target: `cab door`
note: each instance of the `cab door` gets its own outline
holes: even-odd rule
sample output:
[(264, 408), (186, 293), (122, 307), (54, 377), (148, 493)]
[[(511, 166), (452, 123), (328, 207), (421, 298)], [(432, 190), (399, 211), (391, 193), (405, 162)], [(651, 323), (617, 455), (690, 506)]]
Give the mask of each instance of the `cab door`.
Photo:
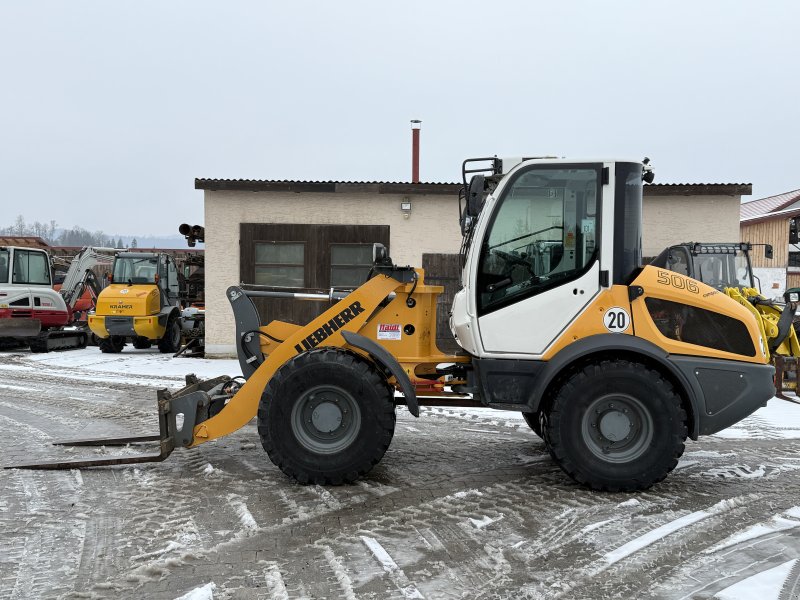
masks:
[(546, 349), (600, 291), (600, 246), (603, 176), (603, 164), (534, 164), (520, 167), (498, 193), (490, 219), (483, 233), (472, 285), (480, 340), (485, 354), (542, 355)]

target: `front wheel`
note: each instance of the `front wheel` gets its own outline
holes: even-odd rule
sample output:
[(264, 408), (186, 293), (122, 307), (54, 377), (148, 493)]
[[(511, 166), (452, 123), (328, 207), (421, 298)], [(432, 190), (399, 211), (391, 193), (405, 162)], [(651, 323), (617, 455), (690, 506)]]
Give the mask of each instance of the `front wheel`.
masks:
[(179, 318), (171, 317), (168, 321), (164, 335), (158, 342), (158, 348), (161, 353), (174, 353), (180, 350), (181, 342), (181, 330)]
[(611, 491), (631, 491), (647, 489), (664, 478), (676, 465), (683, 452), (687, 431), (687, 415), (673, 386), (659, 373), (643, 365), (621, 360), (608, 360), (586, 366), (569, 377), (558, 390), (544, 420), (544, 433), (551, 455), (561, 468), (576, 481), (593, 489)]
[(102, 353), (120, 353), (125, 345), (125, 337), (113, 335), (99, 340), (99, 347)]
[(392, 390), (371, 363), (357, 355), (340, 349), (324, 348), (300, 354), (280, 368), (266, 385), (258, 410), (257, 425), (262, 445), (273, 463), (289, 476), (301, 483), (340, 484), (354, 481), (368, 472), (383, 456), (390, 444), (395, 428), (395, 410)]

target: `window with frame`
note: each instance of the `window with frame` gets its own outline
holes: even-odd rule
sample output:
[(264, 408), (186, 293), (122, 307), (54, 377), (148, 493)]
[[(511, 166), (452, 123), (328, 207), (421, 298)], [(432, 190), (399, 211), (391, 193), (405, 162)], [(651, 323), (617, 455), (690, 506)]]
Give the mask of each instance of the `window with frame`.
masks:
[(788, 254), (788, 267), (796, 268), (800, 268), (800, 252), (791, 252), (791, 250)]
[(519, 173), (503, 191), (483, 241), (477, 276), (479, 314), (484, 314), (542, 292), (577, 278), (587, 271), (598, 256), (596, 242), (599, 238), (599, 214), (600, 166), (584, 165), (574, 167), (566, 165), (562, 167), (533, 166)]
[(331, 287), (356, 288), (365, 282), (372, 265), (372, 244), (330, 244), (330, 251), (331, 260), (330, 281)]
[(283, 287), (305, 287), (305, 242), (275, 242), (256, 242), (255, 247), (255, 260), (254, 283), (260, 285)]
[(12, 283), (17, 284), (46, 285), (51, 285), (49, 262), (46, 254), (42, 252), (22, 250), (14, 250), (14, 261)]

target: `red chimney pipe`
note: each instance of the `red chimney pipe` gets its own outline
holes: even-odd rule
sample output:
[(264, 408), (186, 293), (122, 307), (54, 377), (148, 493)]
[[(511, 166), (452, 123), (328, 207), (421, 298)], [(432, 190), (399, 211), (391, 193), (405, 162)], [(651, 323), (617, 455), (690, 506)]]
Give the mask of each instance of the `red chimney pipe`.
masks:
[(419, 174), (419, 142), (420, 138), (421, 120), (411, 120), (412, 130), (412, 183), (420, 183)]

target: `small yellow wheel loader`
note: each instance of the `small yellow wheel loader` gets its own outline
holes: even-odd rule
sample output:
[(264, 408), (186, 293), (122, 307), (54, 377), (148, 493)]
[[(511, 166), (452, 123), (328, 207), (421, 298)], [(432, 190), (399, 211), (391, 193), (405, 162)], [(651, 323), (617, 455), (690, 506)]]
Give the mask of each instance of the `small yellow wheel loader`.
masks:
[[(491, 158), (465, 160), (462, 169), (463, 279), (450, 313), (450, 327), (463, 351), (448, 356), (436, 348), (436, 299), (443, 288), (426, 284), (422, 269), (394, 265), (383, 247), (376, 246), (371, 276), (351, 294), (330, 293), (324, 299), (336, 302), (306, 326), (274, 321), (263, 326), (250, 298), (254, 294), (317, 300), (319, 295), (281, 291), (246, 291), (234, 286), (227, 293), (234, 311), (243, 379), (191, 380), (179, 393), (158, 392), (160, 435), (147, 438), (160, 443), (160, 452), (134, 460), (162, 460), (176, 447), (192, 448), (232, 433), (256, 417), (260, 439), (271, 460), (287, 475), (302, 483), (335, 484), (351, 482), (366, 474), (384, 455), (394, 434), (396, 406), (403, 405), (416, 417), (422, 405), (479, 406), (523, 412), (542, 437), (553, 459), (574, 480), (595, 490), (643, 490), (666, 477), (683, 453), (685, 438), (714, 433), (746, 417), (772, 397), (774, 368), (767, 364), (765, 342), (747, 308), (709, 286), (673, 272), (641, 264), (642, 181), (652, 181), (650, 162)], [(125, 463), (124, 457), (20, 465), (16, 467), (57, 468)], [(116, 441), (82, 440), (81, 444), (108, 444)]]
[(127, 252), (116, 253), (110, 278), (111, 282), (98, 296), (95, 312), (88, 317), (89, 327), (99, 339), (100, 350), (105, 353), (120, 353), (129, 338), (136, 349), (147, 349), (155, 342), (162, 353), (177, 353), (181, 346), (182, 331), (179, 276), (173, 259), (166, 253)]
[[(776, 367), (776, 397), (798, 403), (797, 397), (786, 396), (785, 392), (797, 393), (798, 360), (800, 356), (800, 344), (794, 325), (800, 290), (793, 288), (785, 291), (783, 304), (764, 297), (756, 286), (750, 258), (754, 245), (747, 242), (727, 243), (700, 243), (688, 242), (669, 247), (650, 263), (654, 266), (669, 269), (705, 283), (727, 295), (747, 308), (755, 320), (761, 336), (765, 339), (767, 359)], [(765, 245), (765, 257), (771, 259), (773, 255), (772, 245)]]

